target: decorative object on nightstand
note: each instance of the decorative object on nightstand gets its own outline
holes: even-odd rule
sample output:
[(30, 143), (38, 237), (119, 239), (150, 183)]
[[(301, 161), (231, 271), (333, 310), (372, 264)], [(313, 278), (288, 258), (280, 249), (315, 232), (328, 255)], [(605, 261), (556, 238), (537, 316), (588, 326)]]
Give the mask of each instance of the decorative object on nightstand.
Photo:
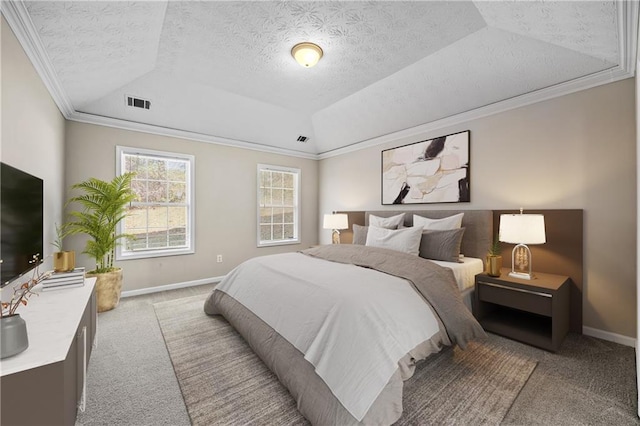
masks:
[(486, 257), (486, 269), (485, 271), (489, 276), (498, 277), (501, 275), (502, 263), (501, 246), (498, 234), (496, 234), (490, 247), (488, 253)]
[(323, 229), (332, 229), (332, 244), (340, 244), (340, 234), (339, 230), (348, 228), (348, 218), (347, 214), (324, 214)]
[(546, 242), (544, 216), (540, 214), (523, 214), (523, 210), (521, 207), (520, 214), (504, 214), (500, 216), (499, 241), (516, 244), (512, 252), (512, 269), (509, 275), (515, 278), (526, 279), (533, 279), (532, 266), (532, 259), (531, 252), (527, 244), (542, 244)]

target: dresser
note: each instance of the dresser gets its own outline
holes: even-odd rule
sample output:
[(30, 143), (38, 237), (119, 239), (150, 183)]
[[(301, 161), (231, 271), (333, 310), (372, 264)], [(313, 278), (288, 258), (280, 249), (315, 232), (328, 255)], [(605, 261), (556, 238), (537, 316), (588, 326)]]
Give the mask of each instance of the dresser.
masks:
[(0, 421), (1, 425), (74, 425), (78, 408), (84, 409), (86, 394), (86, 372), (97, 329), (97, 310), (95, 290), (95, 278), (85, 279), (85, 286), (44, 292), (36, 290), (37, 294), (30, 298), (27, 306), (19, 307), (18, 312), (26, 322), (29, 346), (24, 352), (0, 361), (1, 412)]

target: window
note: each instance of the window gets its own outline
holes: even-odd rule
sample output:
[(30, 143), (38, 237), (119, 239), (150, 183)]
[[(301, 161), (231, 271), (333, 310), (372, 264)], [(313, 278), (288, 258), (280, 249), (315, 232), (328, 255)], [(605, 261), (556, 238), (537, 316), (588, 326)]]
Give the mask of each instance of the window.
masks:
[(257, 169), (258, 189), (258, 246), (266, 246), (299, 243), (299, 205), (298, 200), (300, 173), (299, 169), (265, 165), (259, 164)]
[(189, 155), (123, 147), (117, 147), (117, 174), (131, 172), (135, 173), (131, 186), (138, 199), (130, 204), (126, 218), (120, 222), (120, 232), (132, 235), (131, 239), (124, 240), (118, 248), (116, 258), (120, 260), (194, 253), (194, 208), (193, 203), (194, 157)]

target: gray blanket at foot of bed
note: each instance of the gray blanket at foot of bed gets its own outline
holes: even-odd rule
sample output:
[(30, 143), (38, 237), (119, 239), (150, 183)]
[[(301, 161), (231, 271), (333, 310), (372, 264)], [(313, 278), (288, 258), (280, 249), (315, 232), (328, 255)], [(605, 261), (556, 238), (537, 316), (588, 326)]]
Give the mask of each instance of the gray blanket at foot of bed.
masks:
[(296, 400), (299, 411), (314, 425), (390, 425), (399, 419), (402, 413), (402, 397), (403, 381), (413, 376), (415, 359), (422, 359), (442, 348), (442, 337), (439, 332), (430, 340), (421, 344), (399, 362), (399, 367), (360, 423), (338, 401), (324, 382), (315, 372), (312, 364), (305, 360), (303, 354), (254, 314), (226, 293), (214, 290), (205, 303), (204, 310), (208, 315), (223, 315), (229, 322), (243, 337), (254, 351), (275, 374)]

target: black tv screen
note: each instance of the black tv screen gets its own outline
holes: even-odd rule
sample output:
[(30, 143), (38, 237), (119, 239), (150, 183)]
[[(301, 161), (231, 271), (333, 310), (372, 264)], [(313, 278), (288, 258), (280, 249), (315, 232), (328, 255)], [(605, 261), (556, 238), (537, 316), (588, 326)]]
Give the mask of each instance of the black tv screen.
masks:
[(42, 262), (43, 252), (43, 180), (3, 163), (0, 163), (0, 259), (2, 259), (0, 275), (0, 287), (5, 285), (34, 268), (33, 256), (37, 254)]

